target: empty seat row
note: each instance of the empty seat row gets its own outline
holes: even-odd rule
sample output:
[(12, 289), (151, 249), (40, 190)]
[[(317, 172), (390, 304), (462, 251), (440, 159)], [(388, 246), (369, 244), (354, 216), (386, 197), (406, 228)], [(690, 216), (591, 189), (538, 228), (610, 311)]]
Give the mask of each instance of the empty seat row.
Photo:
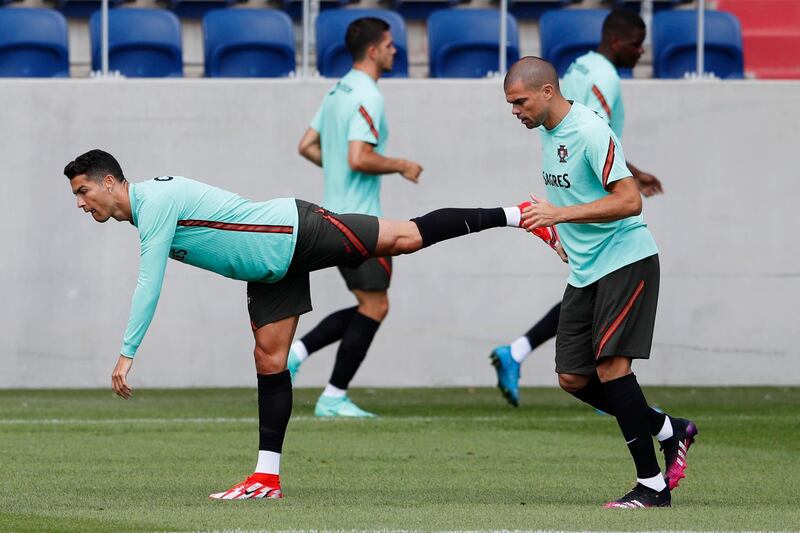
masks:
[[(294, 34), (291, 19), (282, 11), (262, 9), (211, 10), (203, 20), (206, 75), (210, 77), (286, 77), (295, 70)], [(180, 22), (172, 12), (155, 9), (124, 9), (109, 12), (109, 68), (130, 77), (182, 77), (183, 66)], [(499, 11), (491, 9), (438, 10), (427, 19), (430, 77), (463, 78), (482, 77), (498, 69)], [(68, 76), (67, 29), (65, 18), (56, 11), (44, 9), (1, 9), (0, 14), (0, 76)], [(344, 35), (350, 22), (365, 15), (385, 19), (391, 27), (397, 51), (393, 76), (408, 76), (407, 40), (404, 19), (395, 12), (380, 9), (366, 10), (325, 10), (317, 19), (317, 65), (322, 76), (335, 77), (343, 75), (352, 64), (344, 45)], [(541, 19), (542, 56), (552, 61), (561, 75), (574, 58), (597, 47), (606, 10), (563, 10), (547, 12)], [(675, 78), (695, 69), (696, 11), (661, 11), (654, 16), (653, 27), (654, 70), (656, 77)], [(741, 36), (737, 19), (728, 13), (708, 11), (706, 15), (706, 69), (723, 78), (742, 78)], [(89, 19), (93, 69), (100, 69), (100, 15), (99, 11)], [(509, 65), (519, 58), (519, 37), (515, 18), (508, 14), (507, 56)]]
[[(458, 0), (389, 0), (388, 5), (407, 19), (424, 20), (435, 11), (460, 5), (470, 1)], [(167, 7), (181, 17), (201, 18), (210, 10), (232, 6), (241, 0), (161, 0)], [(559, 9), (575, 2), (575, 0), (508, 0), (509, 11), (518, 18), (531, 19), (537, 18), (548, 10)], [(101, 0), (53, 0), (54, 6), (68, 16), (75, 17), (88, 17), (101, 5)], [(278, 4), (293, 18), (298, 19), (302, 14), (302, 0), (278, 0)], [(360, 0), (320, 0), (320, 10), (335, 9), (356, 3)], [(643, 0), (612, 0), (612, 5), (635, 10), (639, 10)], [(692, 0), (654, 0), (653, 5), (656, 10), (667, 8)], [(109, 0), (110, 7), (114, 7), (131, 0)], [(0, 0), (1, 5), (14, 0)]]

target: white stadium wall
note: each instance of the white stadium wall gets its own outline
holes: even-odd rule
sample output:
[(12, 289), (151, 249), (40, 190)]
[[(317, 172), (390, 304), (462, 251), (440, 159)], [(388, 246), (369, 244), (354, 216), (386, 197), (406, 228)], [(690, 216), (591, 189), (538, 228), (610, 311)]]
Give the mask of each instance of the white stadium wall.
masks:
[[(75, 156), (96, 146), (114, 153), (133, 182), (163, 174), (187, 175), (260, 200), (284, 195), (319, 201), (322, 188), (321, 172), (298, 156), (295, 146), (331, 81), (41, 81), (0, 81), (1, 243), (0, 388), (107, 387), (126, 321), (138, 265), (137, 232), (126, 223), (97, 224), (77, 208), (61, 170)], [(635, 367), (643, 383), (671, 385), (800, 384), (800, 239), (798, 234), (800, 186), (796, 160), (800, 138), (800, 83), (637, 81), (623, 84), (628, 117), (623, 145), (629, 160), (663, 179), (666, 195), (645, 201), (644, 213), (661, 250), (662, 284), (652, 361)], [(487, 358), (490, 348), (523, 332), (561, 298), (567, 270), (544, 245), (521, 231), (498, 229), (439, 245), (413, 256), (396, 258), (390, 312), (353, 386), (489, 386), (496, 380)], [(391, 133), (387, 153), (418, 160), (426, 167), (419, 186), (392, 175), (384, 178), (383, 203), (386, 216), (405, 219), (442, 206), (491, 206), (516, 204), (531, 191), (542, 194), (538, 133), (525, 130), (511, 115), (498, 81), (382, 81)], [(157, 314), (133, 366), (132, 385), (142, 387), (249, 386), (255, 383), (244, 284), (170, 261)], [(315, 311), (302, 317), (298, 333), (304, 333), (329, 312), (354, 303), (336, 271), (312, 274)], [(552, 341), (540, 348), (523, 369), (523, 385), (555, 385)], [(308, 360), (297, 386), (324, 385), (333, 362), (332, 347)]]

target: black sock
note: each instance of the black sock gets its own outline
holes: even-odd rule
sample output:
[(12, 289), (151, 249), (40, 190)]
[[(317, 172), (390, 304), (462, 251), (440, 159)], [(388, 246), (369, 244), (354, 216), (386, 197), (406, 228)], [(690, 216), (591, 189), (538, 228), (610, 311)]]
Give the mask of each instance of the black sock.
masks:
[(329, 383), (337, 388), (346, 390), (365, 357), (371, 343), (381, 323), (357, 312), (353, 317), (344, 333), (338, 350), (332, 375)]
[(443, 208), (410, 220), (417, 224), (423, 241), (423, 247), (427, 247), (441, 241), (481, 231), (490, 228), (506, 226), (507, 221), (504, 208)]
[(661, 471), (657, 461), (650, 431), (650, 426), (647, 413), (648, 405), (634, 374), (630, 374), (601, 384), (608, 402), (615, 415), (635, 464), (638, 478), (650, 478), (658, 475)]
[(552, 338), (556, 336), (561, 308), (561, 302), (555, 306), (538, 322), (525, 334), (530, 344), (532, 350)]
[(259, 450), (281, 453), (282, 446), (292, 409), (292, 385), (289, 370), (276, 374), (257, 374), (258, 384), (259, 430)]
[(300, 339), (305, 347), (309, 355), (323, 348), (328, 345), (341, 339), (344, 332), (355, 314), (357, 310), (357, 306), (340, 310), (333, 313), (324, 318), (317, 326)]
[(601, 382), (595, 373), (585, 387), (576, 391), (571, 393), (573, 396), (595, 408), (608, 414), (614, 416), (613, 410), (607, 399)]
[[(615, 416), (615, 412), (607, 400), (601, 383), (595, 374), (585, 387), (570, 394), (593, 407), (610, 415)], [(666, 415), (648, 406), (647, 411), (647, 416), (650, 433), (653, 436), (657, 435), (663, 426)]]

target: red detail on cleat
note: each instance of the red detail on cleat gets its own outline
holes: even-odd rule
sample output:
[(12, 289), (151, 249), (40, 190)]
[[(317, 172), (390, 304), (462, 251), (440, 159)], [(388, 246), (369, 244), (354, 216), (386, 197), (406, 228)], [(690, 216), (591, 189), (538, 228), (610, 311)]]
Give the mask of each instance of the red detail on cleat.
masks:
[(283, 497), (280, 485), (280, 479), (278, 475), (261, 473), (254, 473), (244, 481), (223, 492), (212, 494), (208, 498), (221, 500), (240, 499), (279, 499)]

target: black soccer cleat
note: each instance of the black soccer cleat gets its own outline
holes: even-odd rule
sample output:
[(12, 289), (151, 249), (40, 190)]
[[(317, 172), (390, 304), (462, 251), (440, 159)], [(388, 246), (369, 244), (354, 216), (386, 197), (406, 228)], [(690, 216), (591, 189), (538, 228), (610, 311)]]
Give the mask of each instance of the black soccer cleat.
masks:
[(603, 507), (606, 509), (635, 509), (657, 507), (671, 507), (671, 497), (669, 488), (667, 486), (660, 492), (654, 490), (639, 483), (637, 483), (635, 487), (628, 493), (621, 498), (615, 501), (606, 503)]
[(689, 420), (669, 417), (673, 428), (673, 437), (661, 442), (661, 450), (663, 450), (665, 459), (665, 479), (670, 490), (677, 487), (681, 479), (685, 478), (685, 470), (687, 467), (687, 456), (689, 448), (693, 444), (695, 437), (699, 432), (695, 424)]

